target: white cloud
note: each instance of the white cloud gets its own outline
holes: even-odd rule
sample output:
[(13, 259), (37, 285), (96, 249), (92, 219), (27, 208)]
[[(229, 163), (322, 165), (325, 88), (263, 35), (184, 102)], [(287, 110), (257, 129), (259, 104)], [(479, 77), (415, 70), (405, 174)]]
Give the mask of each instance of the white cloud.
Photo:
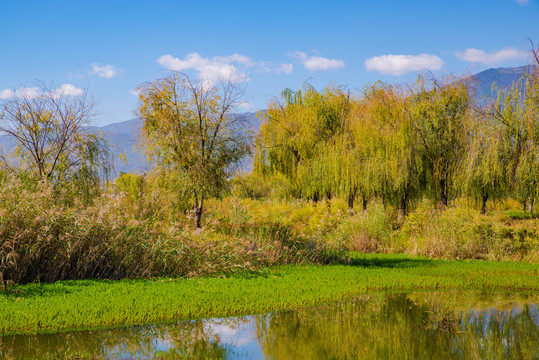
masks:
[(241, 64), (247, 66), (252, 66), (255, 64), (249, 57), (239, 54), (234, 54), (226, 57), (222, 57), (216, 56), (212, 59), (216, 62), (221, 62), (226, 64), (235, 63)]
[(471, 48), (465, 50), (460, 52), (455, 52), (455, 56), (461, 60), (476, 63), (481, 63), (489, 65), (499, 64), (508, 60), (524, 60), (528, 54), (527, 52), (521, 51), (511, 47), (509, 47), (497, 51), (493, 51), (488, 53), (482, 50)]
[(64, 84), (59, 88), (51, 91), (51, 95), (56, 96), (78, 96), (83, 94), (84, 90), (76, 87), (71, 84), (65, 83), (67, 84)]
[(237, 64), (245, 66), (251, 66), (254, 64), (251, 59), (243, 55), (235, 54), (225, 57), (216, 56), (212, 58), (205, 58), (194, 52), (186, 55), (185, 59), (179, 59), (167, 54), (158, 58), (156, 62), (169, 70), (180, 71), (191, 69), (197, 71), (199, 75), (204, 82), (210, 82), (233, 79), (237, 82), (246, 82), (250, 80), (246, 74), (242, 72), (233, 64)]
[[(38, 87), (23, 87), (15, 90), (5, 89), (0, 92), (0, 99), (19, 98), (26, 98), (26, 99), (39, 97), (43, 94)], [(71, 84), (65, 83), (59, 88), (51, 90), (48, 94), (49, 94), (55, 97), (60, 96), (78, 96), (83, 94), (84, 90), (76, 87)]]
[(19, 98), (33, 98), (38, 97), (40, 93), (38, 88), (36, 87), (23, 87), (15, 90), (7, 89), (5, 89), (0, 92), (0, 99), (7, 99), (16, 97)]
[(444, 62), (442, 59), (435, 55), (430, 54), (408, 55), (395, 55), (390, 54), (386, 55), (378, 56), (370, 58), (365, 61), (366, 69), (369, 71), (376, 71), (382, 74), (387, 74), (397, 76), (399, 76), (409, 72), (426, 70), (433, 71), (438, 70), (443, 66)]
[(316, 56), (308, 56), (305, 52), (296, 51), (290, 55), (294, 58), (299, 59), (305, 68), (310, 71), (323, 71), (340, 69), (345, 67), (345, 64), (342, 60), (332, 59)]
[(238, 106), (246, 110), (248, 110), (254, 108), (254, 103), (250, 101), (245, 101), (238, 103)]
[(129, 92), (130, 94), (138, 97), (140, 94), (140, 90), (136, 89), (131, 89)]
[(98, 76), (104, 78), (112, 78), (118, 75), (120, 71), (111, 65), (101, 65), (97, 63), (93, 63), (89, 65), (92, 67), (90, 73)]
[(0, 92), (0, 99), (5, 99), (12, 98), (14, 96), (14, 92), (10, 89), (4, 89), (4, 90)]
[(38, 88), (36, 87), (22, 87), (24, 88), (17, 89), (16, 92), (16, 96), (30, 98), (34, 98), (39, 96), (40, 92)]
[(292, 64), (286, 63), (282, 63), (278, 66), (274, 65), (271, 61), (261, 61), (259, 64), (259, 68), (258, 72), (265, 73), (270, 73), (270, 72), (278, 74), (284, 73), (285, 74), (291, 74), (293, 71), (294, 67)]
[(294, 65), (287, 63), (276, 64), (271, 61), (262, 61), (254, 60), (247, 56), (237, 53), (227, 56), (203, 57), (195, 51), (186, 55), (183, 59), (172, 56), (168, 54), (159, 57), (156, 62), (169, 70), (178, 71), (195, 70), (203, 84), (210, 85), (216, 81), (228, 80), (230, 79), (235, 82), (249, 82), (250, 78), (246, 72), (249, 68), (252, 72), (261, 73), (290, 74), (294, 71)]
[(276, 69), (275, 68), (275, 73), (280, 74), (278, 73), (291, 74), (293, 71), (293, 64), (283, 63)]
[(525, 5), (530, 1), (528, 0), (517, 0), (517, 2), (521, 5)]

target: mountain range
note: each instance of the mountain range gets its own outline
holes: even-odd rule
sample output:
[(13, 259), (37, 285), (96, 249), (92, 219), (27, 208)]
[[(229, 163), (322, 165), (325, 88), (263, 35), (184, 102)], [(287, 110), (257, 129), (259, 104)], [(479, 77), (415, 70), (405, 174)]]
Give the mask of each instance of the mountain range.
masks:
[[(114, 165), (116, 176), (121, 172), (131, 172), (142, 173), (147, 171), (151, 168), (140, 150), (136, 148), (139, 142), (139, 136), (142, 124), (141, 119), (132, 119), (125, 121), (111, 124), (100, 127), (92, 127), (92, 131), (101, 131), (106, 137), (108, 141), (112, 146), (112, 150), (114, 154)], [(536, 69), (532, 66), (520, 66), (522, 67), (502, 68), (494, 68), (483, 71), (467, 78), (476, 99), (480, 102), (486, 102), (495, 95), (495, 91), (506, 89), (520, 79), (525, 74)], [(6, 154), (14, 148), (15, 142), (11, 137), (4, 135), (0, 135), (0, 154)], [(243, 113), (251, 127), (258, 129), (260, 123), (255, 113)], [(124, 157), (125, 161), (120, 158)]]
[(475, 99), (482, 103), (492, 98), (497, 96), (497, 91), (503, 90), (509, 88), (523, 76), (528, 73), (532, 73), (536, 70), (537, 66), (533, 65), (507, 68), (492, 68), (473, 75), (467, 78), (473, 91)]
[[(127, 121), (109, 124), (102, 127), (95, 127), (94, 129), (102, 132), (106, 137), (108, 141), (112, 146), (112, 150), (114, 154), (114, 168), (117, 176), (121, 172), (129, 172), (142, 173), (148, 171), (150, 167), (141, 149), (137, 149), (139, 142), (142, 125), (142, 121), (135, 118)], [(246, 125), (255, 129), (259, 129), (259, 121), (255, 113), (251, 112), (240, 114), (245, 117)], [(120, 154), (125, 157), (126, 162), (120, 158)]]

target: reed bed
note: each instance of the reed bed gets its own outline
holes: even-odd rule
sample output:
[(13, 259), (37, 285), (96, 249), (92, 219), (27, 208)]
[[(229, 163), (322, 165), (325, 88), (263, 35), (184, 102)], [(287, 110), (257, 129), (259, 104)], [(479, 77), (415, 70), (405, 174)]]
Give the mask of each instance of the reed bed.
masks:
[(33, 189), (20, 182), (10, 181), (0, 188), (0, 281), (1, 285), (7, 285), (77, 279), (116, 279), (165, 276), (191, 276), (211, 275), (241, 271), (254, 271), (274, 265), (315, 263), (320, 264), (327, 263), (340, 256), (344, 249), (313, 239), (297, 236), (287, 227), (278, 223), (247, 227), (240, 230), (208, 225), (205, 229), (197, 230), (186, 225), (187, 221), (172, 221), (156, 214), (149, 206), (142, 206), (122, 193), (111, 191), (104, 193), (90, 205), (77, 202), (66, 204), (52, 186), (38, 183)]

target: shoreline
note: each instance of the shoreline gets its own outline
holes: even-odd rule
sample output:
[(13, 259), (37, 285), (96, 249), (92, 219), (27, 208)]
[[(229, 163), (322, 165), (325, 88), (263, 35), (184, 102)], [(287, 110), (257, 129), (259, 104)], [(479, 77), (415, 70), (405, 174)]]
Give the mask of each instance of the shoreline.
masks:
[(286, 310), (333, 302), (371, 291), (390, 290), (404, 291), (413, 290), (484, 290), (524, 292), (539, 291), (539, 265), (519, 262), (493, 262), (477, 260), (438, 260), (407, 256), (402, 254), (352, 254), (352, 264), (342, 265), (292, 265), (270, 268), (258, 273), (224, 274), (220, 277), (143, 279), (110, 281), (106, 280), (86, 280), (64, 281), (48, 284), (30, 284), (11, 287), (8, 293), (0, 293), (0, 336), (87, 330), (204, 318), (236, 316)]

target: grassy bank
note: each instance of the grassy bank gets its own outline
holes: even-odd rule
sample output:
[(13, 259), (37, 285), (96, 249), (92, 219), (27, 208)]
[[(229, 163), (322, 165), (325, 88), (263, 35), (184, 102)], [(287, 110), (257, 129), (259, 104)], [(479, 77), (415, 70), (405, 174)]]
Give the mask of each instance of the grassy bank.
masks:
[(208, 278), (105, 281), (70, 281), (51, 284), (32, 284), (16, 286), (0, 296), (0, 334), (51, 332), (178, 320), (205, 317), (216, 317), (258, 313), (283, 310), (328, 302), (374, 290), (453, 289), (476, 289), (530, 291), (539, 291), (539, 265), (525, 263), (469, 261), (451, 261), (414, 258), (403, 255), (360, 255), (354, 254), (349, 265), (313, 266), (287, 266), (270, 269), (256, 273), (239, 273), (233, 276)]

